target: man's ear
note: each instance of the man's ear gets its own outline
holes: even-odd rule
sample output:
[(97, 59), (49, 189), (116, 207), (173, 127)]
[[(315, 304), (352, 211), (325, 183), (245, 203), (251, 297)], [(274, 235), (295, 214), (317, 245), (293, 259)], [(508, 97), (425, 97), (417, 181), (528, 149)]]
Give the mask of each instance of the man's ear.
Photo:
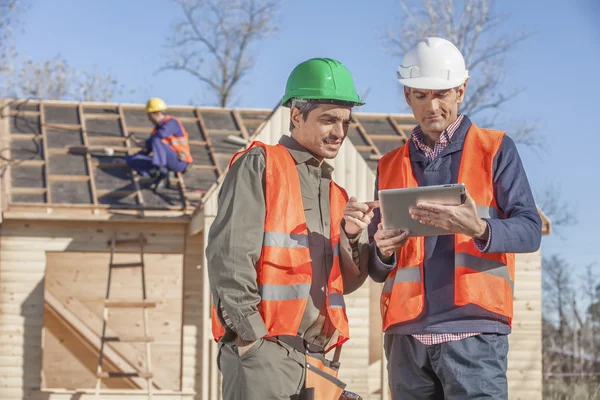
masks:
[(290, 111), (290, 118), (291, 122), (296, 129), (299, 125), (302, 118), (302, 113), (300, 109), (296, 107), (292, 107)]
[(410, 94), (410, 88), (406, 86), (404, 86), (404, 93), (407, 104), (411, 107), (412, 107), (411, 103)]
[(465, 97), (466, 89), (468, 81), (468, 77), (467, 80), (461, 85), (457, 88), (458, 96), (457, 103), (459, 104), (463, 102)]

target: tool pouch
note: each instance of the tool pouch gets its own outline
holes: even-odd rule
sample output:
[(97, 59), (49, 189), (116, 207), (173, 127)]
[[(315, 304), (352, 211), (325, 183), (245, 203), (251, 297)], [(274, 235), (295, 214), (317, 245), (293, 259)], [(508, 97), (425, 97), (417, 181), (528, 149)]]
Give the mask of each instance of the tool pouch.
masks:
[(338, 400), (342, 394), (347, 384), (337, 379), (340, 363), (326, 360), (321, 354), (312, 354), (306, 353), (306, 375), (305, 388), (299, 397), (303, 400)]

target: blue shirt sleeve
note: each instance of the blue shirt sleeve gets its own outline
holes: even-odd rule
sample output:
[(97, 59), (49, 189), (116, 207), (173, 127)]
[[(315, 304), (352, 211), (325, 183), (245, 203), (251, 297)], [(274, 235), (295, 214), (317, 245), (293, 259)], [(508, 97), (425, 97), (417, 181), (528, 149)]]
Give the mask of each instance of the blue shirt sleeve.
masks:
[(514, 141), (509, 137), (505, 135), (503, 141), (494, 161), (494, 190), (497, 203), (505, 219), (484, 219), (489, 224), (491, 238), (486, 252), (491, 253), (501, 252), (514, 253), (527, 253), (537, 251), (541, 243), (542, 222), (524, 169)]
[[(384, 282), (389, 274), (396, 265), (396, 257), (394, 253), (392, 264), (387, 264), (382, 261), (378, 255), (376, 243), (374, 239), (374, 236), (378, 229), (378, 226), (381, 221), (380, 209), (377, 208), (373, 210), (374, 215), (368, 228), (370, 253), (368, 266), (369, 276), (376, 282)], [(374, 199), (378, 201), (378, 179), (379, 173), (377, 168), (377, 173), (375, 183), (375, 188)]]

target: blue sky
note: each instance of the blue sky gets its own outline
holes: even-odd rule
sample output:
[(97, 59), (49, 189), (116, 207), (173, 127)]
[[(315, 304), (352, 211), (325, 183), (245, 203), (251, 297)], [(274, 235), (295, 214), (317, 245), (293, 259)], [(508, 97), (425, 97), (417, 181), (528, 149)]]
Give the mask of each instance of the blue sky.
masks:
[[(521, 155), (535, 192), (541, 194), (548, 184), (556, 185), (580, 217), (577, 226), (561, 230), (561, 237), (554, 235), (543, 239), (544, 254), (559, 253), (570, 261), (578, 273), (583, 272), (583, 266), (600, 259), (600, 246), (596, 244), (600, 217), (595, 205), (600, 193), (598, 183), (600, 141), (598, 95), (600, 91), (600, 25), (600, 6), (597, 0), (554, 1), (546, 0), (498, 1), (498, 13), (511, 15), (503, 30), (508, 32), (525, 28), (534, 34), (507, 58), (505, 76), (507, 88), (525, 88), (524, 93), (499, 110), (502, 120), (534, 120), (542, 124), (539, 133), (545, 144), (544, 150), (537, 152), (521, 147)], [(78, 0), (43, 0), (34, 3), (23, 17), (24, 31), (18, 33), (17, 48), (39, 62), (60, 54), (78, 69), (88, 69), (96, 65), (101, 70), (110, 72), (135, 93), (122, 96), (118, 101), (143, 102), (150, 96), (159, 96), (171, 104), (212, 104), (204, 87), (183, 73), (167, 73), (155, 74), (167, 52), (164, 46), (171, 22), (179, 16), (179, 8), (169, 0), (108, 0), (100, 1)], [(272, 108), (280, 98), (288, 74), (297, 63), (312, 57), (326, 56), (339, 59), (352, 70), (358, 90), (371, 89), (363, 111), (393, 113), (406, 111), (394, 75), (399, 59), (389, 54), (382, 39), (389, 28), (401, 23), (399, 2), (395, 0), (361, 1), (306, 0), (298, 2), (288, 0), (282, 8), (279, 33), (257, 45), (256, 66), (237, 90), (234, 105), (239, 107)]]

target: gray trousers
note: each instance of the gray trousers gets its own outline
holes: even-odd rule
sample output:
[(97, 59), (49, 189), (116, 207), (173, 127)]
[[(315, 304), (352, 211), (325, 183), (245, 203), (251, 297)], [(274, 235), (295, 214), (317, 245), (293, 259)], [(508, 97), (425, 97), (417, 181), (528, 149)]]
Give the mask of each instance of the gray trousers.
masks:
[(507, 369), (508, 340), (507, 335), (493, 334), (482, 334), (458, 341), (427, 346), (410, 335), (385, 334), (384, 345), (388, 366), (389, 385), (393, 400), (464, 400), (485, 399), (504, 400), (508, 399), (508, 393), (506, 373)]
[(236, 347), (233, 342), (219, 343), (218, 365), (222, 375), (222, 392), (223, 400), (280, 400), (295, 399), (304, 385), (305, 377), (304, 364), (302, 360), (304, 356), (295, 350), (267, 340), (261, 339), (240, 357)]

